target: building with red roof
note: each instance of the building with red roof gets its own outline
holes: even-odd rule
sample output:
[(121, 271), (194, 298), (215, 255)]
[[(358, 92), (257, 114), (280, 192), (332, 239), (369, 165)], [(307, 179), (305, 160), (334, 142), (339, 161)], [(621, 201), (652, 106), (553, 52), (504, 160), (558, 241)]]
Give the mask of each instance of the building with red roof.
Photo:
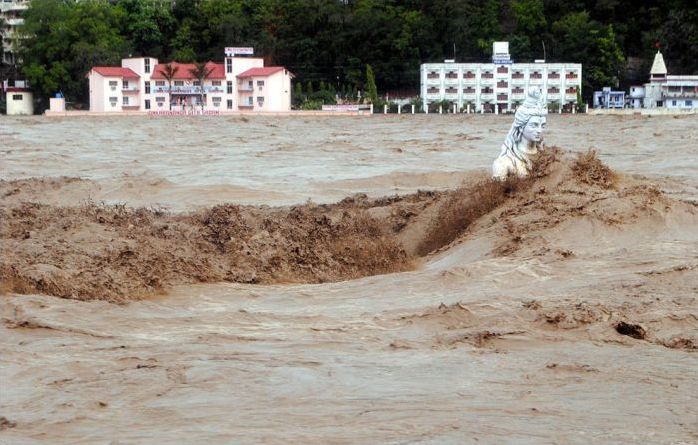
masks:
[[(207, 73), (202, 84), (195, 74), (197, 65), (177, 62), (161, 63), (155, 58), (147, 57), (123, 59), (120, 67), (93, 67), (87, 75), (90, 86), (90, 110), (98, 112), (153, 111), (192, 111), (196, 110), (229, 112), (240, 111), (288, 111), (291, 107), (291, 80), (294, 76), (286, 68), (279, 66), (265, 67), (262, 58), (239, 56), (228, 54), (220, 64), (209, 60), (205, 65)], [(168, 76), (168, 66), (172, 74)]]

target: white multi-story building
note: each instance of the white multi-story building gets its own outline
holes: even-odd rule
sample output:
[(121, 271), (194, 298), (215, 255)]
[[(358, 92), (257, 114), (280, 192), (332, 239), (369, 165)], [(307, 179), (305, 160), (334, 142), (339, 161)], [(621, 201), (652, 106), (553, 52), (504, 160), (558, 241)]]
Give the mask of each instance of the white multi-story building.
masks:
[(645, 108), (663, 108), (679, 110), (695, 110), (698, 106), (698, 75), (669, 75), (664, 60), (662, 53), (658, 51), (654, 59), (650, 72), (650, 82), (644, 85), (644, 96), (637, 96), (643, 99), (643, 104)]
[(456, 63), (452, 60), (448, 60), (443, 63), (426, 63), (421, 65), (421, 97), (425, 110), (432, 102), (449, 101), (463, 111), (469, 104), (471, 110), (493, 112), (497, 106), (497, 112), (512, 111), (525, 100), (527, 88), (535, 86), (541, 88), (544, 98), (548, 104), (557, 103), (562, 108), (569, 109), (577, 104), (577, 91), (581, 92), (582, 65), (578, 63), (546, 63), (539, 61), (532, 63), (513, 63), (510, 59), (508, 51), (508, 42), (494, 42), (492, 63)]
[(123, 59), (120, 67), (93, 67), (88, 74), (90, 89), (90, 111), (100, 112), (192, 110), (201, 110), (201, 98), (203, 94), (203, 110), (208, 111), (236, 111), (240, 110), (263, 111), (288, 111), (291, 107), (291, 81), (293, 74), (283, 67), (264, 67), (263, 58), (225, 56), (224, 63), (207, 62), (206, 67), (210, 72), (202, 87), (192, 72), (196, 65), (173, 62), (168, 64), (176, 71), (170, 82), (166, 77), (166, 64), (158, 63), (157, 59), (148, 57)]
[(21, 15), (24, 10), (28, 8), (29, 0), (0, 0), (0, 17), (4, 23), (4, 28), (0, 27), (0, 33), (2, 36), (2, 62), (13, 66), (16, 62), (15, 52), (18, 39), (17, 28), (23, 24), (23, 19)]

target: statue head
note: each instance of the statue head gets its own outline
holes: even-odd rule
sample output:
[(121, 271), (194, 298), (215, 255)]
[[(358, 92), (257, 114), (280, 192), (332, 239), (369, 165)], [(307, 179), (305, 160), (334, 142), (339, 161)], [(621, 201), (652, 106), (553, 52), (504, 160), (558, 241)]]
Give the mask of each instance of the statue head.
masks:
[[(544, 103), (540, 89), (536, 88), (530, 88), (523, 104), (518, 107), (515, 113), (514, 121), (505, 141), (504, 145), (506, 150), (518, 150), (520, 144), (524, 141), (526, 146), (531, 145), (539, 145), (543, 139), (543, 132), (546, 124), (547, 108)], [(525, 146), (520, 148), (526, 149)]]

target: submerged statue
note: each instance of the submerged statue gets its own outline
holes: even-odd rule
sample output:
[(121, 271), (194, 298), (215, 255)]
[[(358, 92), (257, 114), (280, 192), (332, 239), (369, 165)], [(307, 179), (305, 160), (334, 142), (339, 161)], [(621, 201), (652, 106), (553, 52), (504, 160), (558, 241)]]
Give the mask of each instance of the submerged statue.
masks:
[(532, 165), (531, 157), (542, 149), (543, 133), (546, 122), (547, 108), (542, 100), (541, 90), (532, 87), (528, 92), (524, 103), (516, 110), (513, 124), (502, 145), (499, 157), (493, 162), (493, 178), (503, 180), (512, 175), (523, 177), (527, 176), (530, 172)]

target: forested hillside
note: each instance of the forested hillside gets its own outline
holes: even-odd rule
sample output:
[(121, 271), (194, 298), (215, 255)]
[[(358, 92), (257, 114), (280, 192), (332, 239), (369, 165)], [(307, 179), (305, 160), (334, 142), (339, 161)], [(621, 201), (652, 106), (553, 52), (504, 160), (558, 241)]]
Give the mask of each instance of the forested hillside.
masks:
[(33, 0), (25, 15), (21, 71), (45, 97), (61, 89), (71, 101), (87, 102), (87, 86), (84, 76), (92, 65), (119, 65), (121, 57), (148, 55), (167, 61), (221, 61), (224, 46), (254, 46), (256, 55), (265, 57), (267, 64), (284, 65), (295, 73), (304, 90), (309, 83), (343, 90), (364, 87), (367, 63), (373, 68), (379, 93), (419, 90), (419, 64), (453, 58), (458, 62), (486, 62), (490, 57), (492, 40), (509, 40), (512, 59), (521, 63), (544, 57), (551, 62), (582, 62), (584, 95), (589, 97), (594, 89), (606, 85), (619, 86), (646, 81), (656, 45), (660, 44), (670, 73), (693, 74), (698, 73), (698, 9), (695, 0), (638, 1), (622, 0), (311, 0), (84, 0)]

